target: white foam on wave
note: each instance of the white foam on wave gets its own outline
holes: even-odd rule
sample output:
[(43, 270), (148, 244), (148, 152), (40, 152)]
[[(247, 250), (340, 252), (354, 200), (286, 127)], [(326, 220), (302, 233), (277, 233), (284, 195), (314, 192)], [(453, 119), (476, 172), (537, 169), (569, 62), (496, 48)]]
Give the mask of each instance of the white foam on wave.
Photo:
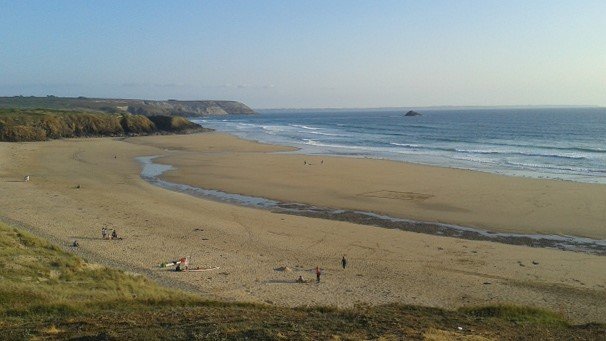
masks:
[(291, 124), (289, 126), (305, 129), (310, 130), (318, 130), (321, 128), (306, 126), (307, 125)]
[(534, 152), (519, 151), (513, 150), (498, 150), (468, 149), (464, 149), (454, 148), (455, 152), (465, 153), (480, 154), (493, 154), (512, 155), (516, 155), (534, 157), (547, 157), (569, 159), (573, 159), (577, 160), (584, 159), (588, 159), (587, 155), (582, 155), (578, 153), (568, 153), (556, 154), (550, 153), (550, 154)]
[(506, 161), (507, 164), (524, 168), (525, 169), (543, 169), (555, 171), (566, 172), (574, 172), (579, 175), (583, 175), (587, 173), (606, 173), (606, 169), (592, 169), (580, 167), (566, 166), (561, 166), (541, 164), (522, 162)]
[(390, 142), (391, 145), (406, 147), (411, 148), (420, 148), (421, 146), (417, 144), (408, 144), (402, 143)]
[(499, 164), (499, 162), (491, 159), (487, 159), (469, 156), (452, 156), (452, 159), (476, 163), (487, 164)]
[(303, 139), (304, 144), (317, 147), (322, 147), (332, 149), (350, 150), (361, 151), (357, 153), (364, 152), (369, 156), (375, 156), (376, 158), (377, 154), (384, 156), (389, 153), (395, 154), (418, 155), (423, 155), (427, 153), (411, 150), (404, 150), (395, 148), (385, 147), (360, 146), (337, 144), (323, 143), (319, 141), (311, 139)]
[(345, 135), (330, 133), (323, 132), (317, 131), (305, 131), (304, 133), (312, 134), (317, 135), (328, 136), (341, 137), (345, 137)]

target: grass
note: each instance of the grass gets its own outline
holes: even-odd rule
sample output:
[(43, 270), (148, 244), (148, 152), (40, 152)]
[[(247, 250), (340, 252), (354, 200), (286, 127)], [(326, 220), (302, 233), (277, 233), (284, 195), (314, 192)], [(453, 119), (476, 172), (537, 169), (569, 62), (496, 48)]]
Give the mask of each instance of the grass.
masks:
[(544, 309), (539, 308), (508, 305), (489, 305), (491, 306), (469, 307), (460, 309), (458, 310), (464, 313), (473, 316), (485, 318), (496, 318), (518, 323), (530, 323), (551, 325), (560, 326), (567, 326), (569, 325), (565, 318), (558, 314)]
[(60, 312), (61, 314), (82, 313), (109, 302), (112, 307), (121, 308), (143, 303), (147, 305), (173, 303), (181, 304), (197, 300), (193, 296), (160, 287), (142, 276), (130, 275), (120, 271), (88, 263), (73, 255), (62, 251), (52, 244), (15, 229), (11, 229), (5, 226), (0, 226), (0, 262), (2, 281), (0, 288), (0, 316), (21, 316)]
[(394, 304), (378, 306), (359, 305), (351, 309), (339, 309), (332, 307), (311, 307), (289, 308), (247, 303), (231, 303), (206, 300), (199, 296), (159, 286), (142, 276), (134, 275), (87, 262), (45, 241), (0, 223), (0, 335), (7, 339), (52, 338), (135, 339), (273, 339), (277, 340), (290, 339), (445, 339), (522, 338), (545, 339), (596, 339), (604, 335), (604, 325), (573, 326), (555, 314), (539, 309), (512, 306), (493, 306), (468, 308), (452, 311), (433, 308)]

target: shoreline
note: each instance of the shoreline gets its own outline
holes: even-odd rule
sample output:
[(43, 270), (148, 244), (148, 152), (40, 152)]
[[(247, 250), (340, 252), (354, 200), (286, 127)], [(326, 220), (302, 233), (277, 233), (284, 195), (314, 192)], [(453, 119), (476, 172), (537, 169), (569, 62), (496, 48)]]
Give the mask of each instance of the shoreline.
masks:
[[(504, 129), (509, 133), (516, 125), (508, 125), (513, 120), (504, 117), (512, 113), (503, 111), (494, 111), (496, 119), (484, 119), (485, 115), (479, 116), (477, 121), (467, 112), (452, 110), (456, 122), (450, 122), (451, 116), (431, 112), (419, 121), (402, 119), (403, 112), (391, 112), (379, 113), (364, 110), (364, 116), (352, 113), (336, 114), (335, 119), (326, 118), (314, 110), (308, 110), (294, 116), (279, 112), (255, 119), (237, 117), (233, 120), (201, 119), (197, 121), (222, 132), (255, 142), (287, 145), (302, 149), (305, 155), (363, 157), (455, 169), (462, 169), (508, 176), (606, 185), (606, 170), (603, 166), (604, 155), (598, 139), (591, 143), (573, 138), (569, 141), (564, 138), (553, 141), (548, 133), (537, 140), (529, 140), (533, 131), (521, 129), (523, 141), (518, 138), (510, 139), (495, 132), (503, 131), (497, 125), (505, 123)], [(485, 125), (495, 134), (467, 134), (463, 126), (451, 125), (469, 121)], [(540, 121), (548, 125), (556, 122), (549, 115), (568, 122), (561, 112), (547, 112), (539, 111)], [(527, 128), (526, 113), (514, 114), (512, 119)], [(580, 110), (579, 114), (592, 118), (597, 112)], [(450, 131), (456, 127), (462, 129), (460, 137)], [(439, 129), (447, 128), (441, 138)], [(493, 113), (488, 109), (486, 115)]]
[(426, 167), (434, 167), (443, 169), (463, 171), (474, 172), (491, 175), (533, 180), (541, 180), (572, 183), (575, 184), (584, 184), (602, 186), (606, 186), (606, 180), (601, 181), (579, 181), (570, 179), (544, 176), (534, 176), (507, 174), (506, 172), (501, 172), (478, 169), (452, 166), (428, 163), (417, 162), (381, 157), (362, 156), (322, 153), (311, 154), (305, 151), (303, 147), (292, 145), (282, 144), (263, 141), (256, 139), (249, 139), (227, 132), (217, 130), (213, 128), (207, 128), (218, 134), (224, 134), (239, 139), (255, 143), (274, 146), (278, 148), (292, 148), (292, 151), (276, 152), (281, 153), (308, 156), (310, 157), (345, 158), (371, 160), (383, 161), (401, 163), (405, 165), (416, 165)]
[(162, 157), (162, 155), (147, 157), (140, 157), (134, 158), (143, 165), (140, 175), (143, 179), (152, 184), (162, 188), (188, 194), (193, 196), (241, 206), (265, 209), (276, 213), (297, 215), (316, 218), (349, 222), (364, 225), (385, 228), (389, 228), (412, 232), (471, 240), (489, 241), (514, 245), (548, 248), (606, 256), (606, 241), (602, 240), (572, 236), (502, 233), (469, 227), (406, 219), (384, 216), (371, 212), (346, 210), (289, 202), (280, 202), (266, 198), (254, 197), (233, 193), (226, 193), (221, 191), (194, 187), (188, 185), (169, 182), (161, 179), (163, 173), (175, 169), (172, 165), (156, 164), (152, 160)]

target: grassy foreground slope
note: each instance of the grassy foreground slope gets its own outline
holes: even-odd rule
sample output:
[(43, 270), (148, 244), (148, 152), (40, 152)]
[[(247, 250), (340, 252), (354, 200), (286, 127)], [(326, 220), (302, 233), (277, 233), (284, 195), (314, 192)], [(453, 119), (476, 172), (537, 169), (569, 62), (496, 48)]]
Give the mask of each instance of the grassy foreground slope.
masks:
[(47, 109), (0, 109), (0, 141), (20, 142), (25, 141), (40, 141), (50, 139), (73, 137), (109, 136), (136, 135), (144, 135), (158, 133), (178, 133), (204, 130), (202, 127), (182, 117), (174, 116), (153, 116), (135, 115), (127, 113), (121, 114), (111, 114), (99, 112), (59, 110)]
[(403, 305), (361, 306), (346, 311), (327, 307), (285, 308), (262, 305), (230, 303), (207, 301), (198, 296), (159, 286), (143, 277), (89, 263), (45, 241), (0, 223), (0, 336), (4, 339), (56, 338), (111, 339), (233, 339), (378, 339), (470, 339), (475, 340), (521, 338), (544, 339), (597, 339), (604, 337), (605, 327), (601, 325), (571, 326), (557, 315), (537, 309), (504, 306), (475, 308), (453, 311)]

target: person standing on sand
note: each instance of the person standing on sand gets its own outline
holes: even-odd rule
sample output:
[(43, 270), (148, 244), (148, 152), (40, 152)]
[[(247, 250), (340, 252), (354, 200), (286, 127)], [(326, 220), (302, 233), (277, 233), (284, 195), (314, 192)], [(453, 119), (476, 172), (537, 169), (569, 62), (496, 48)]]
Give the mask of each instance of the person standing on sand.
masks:
[(316, 273), (317, 283), (321, 282), (320, 281), (321, 271), (318, 265), (316, 268)]
[(345, 257), (346, 256), (343, 256), (341, 262), (343, 270), (344, 269), (345, 269), (347, 265), (347, 261)]

